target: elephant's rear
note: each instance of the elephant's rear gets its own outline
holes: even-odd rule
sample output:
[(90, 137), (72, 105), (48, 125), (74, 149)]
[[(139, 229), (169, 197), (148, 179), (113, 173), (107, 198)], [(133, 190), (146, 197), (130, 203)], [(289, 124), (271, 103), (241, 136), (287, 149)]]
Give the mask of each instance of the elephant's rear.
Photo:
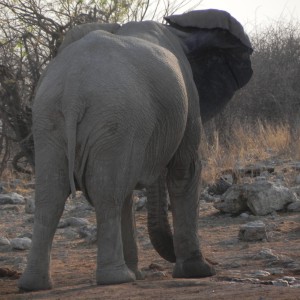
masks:
[[(96, 70), (97, 74), (95, 82), (90, 81), (84, 88), (89, 95), (84, 115), (78, 127), (77, 134), (77, 147), (75, 171), (77, 178), (83, 190), (91, 175), (87, 172), (94, 167), (95, 161), (104, 168), (102, 173), (113, 173), (110, 182), (115, 181), (115, 186), (125, 186), (127, 190), (120, 193), (128, 194), (138, 183), (146, 185), (155, 179), (171, 158), (178, 146), (184, 133), (185, 124), (187, 116), (187, 99), (184, 82), (177, 68), (179, 68), (177, 61), (171, 53), (153, 45), (149, 45), (145, 42), (129, 37), (113, 38), (107, 37), (95, 46), (96, 52), (93, 56), (93, 63), (98, 60)], [(107, 54), (107, 48), (111, 49)], [(94, 33), (95, 36), (100, 33)]]
[(95, 163), (103, 168), (103, 172), (114, 170), (112, 175), (115, 181), (129, 180), (126, 184), (131, 190), (138, 181), (146, 184), (155, 179), (171, 158), (179, 144), (183, 135), (187, 114), (187, 98), (184, 81), (181, 74), (177, 60), (170, 52), (154, 45), (150, 45), (138, 39), (127, 37), (118, 37), (99, 31), (90, 34), (65, 49), (50, 65), (40, 86), (34, 108), (34, 126), (37, 131), (44, 131), (45, 135), (51, 135), (51, 126), (56, 128), (64, 138), (59, 142), (69, 161), (70, 171), (70, 178), (74, 173), (80, 188), (84, 190), (87, 182), (92, 179), (88, 169), (94, 169)]

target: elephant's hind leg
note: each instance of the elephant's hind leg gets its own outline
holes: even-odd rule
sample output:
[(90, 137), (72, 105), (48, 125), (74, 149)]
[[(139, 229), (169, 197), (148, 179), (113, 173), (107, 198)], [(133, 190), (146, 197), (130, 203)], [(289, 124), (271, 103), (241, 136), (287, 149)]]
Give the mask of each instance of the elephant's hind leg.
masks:
[(124, 182), (117, 182), (118, 175), (112, 174), (111, 168), (106, 168), (102, 166), (105, 165), (98, 162), (90, 167), (89, 174), (89, 180), (87, 180), (87, 190), (96, 210), (97, 226), (97, 243), (98, 249), (96, 278), (97, 284), (103, 285), (106, 284), (115, 284), (134, 281), (136, 279), (135, 275), (127, 266), (124, 259), (122, 238), (121, 223), (122, 206), (127, 193), (123, 190)]
[(34, 219), (34, 225), (32, 245), (30, 250), (27, 267), (19, 281), (18, 285), (21, 290), (39, 290), (51, 288), (52, 284), (49, 272), (50, 258), (50, 253), (52, 242), (56, 228), (63, 211), (65, 202), (68, 196), (70, 191), (67, 168), (67, 160), (62, 149), (56, 149), (46, 142), (43, 146), (36, 143), (36, 188), (35, 201), (36, 207)]
[[(173, 217), (174, 233), (174, 245), (176, 257), (176, 263), (173, 272), (173, 277), (182, 278), (189, 278), (206, 277), (215, 275), (215, 270), (204, 258), (199, 247), (198, 228), (198, 209), (200, 166), (200, 162), (196, 152), (193, 159), (188, 159), (184, 160), (180, 159), (184, 155), (176, 155), (169, 170), (168, 177), (168, 186), (170, 197)], [(192, 153), (186, 157), (193, 157)]]
[(136, 279), (143, 279), (142, 275), (138, 268), (138, 250), (136, 238), (136, 227), (135, 222), (134, 207), (132, 194), (125, 199), (122, 210), (122, 235), (123, 247), (124, 257), (126, 264), (130, 270), (134, 272)]

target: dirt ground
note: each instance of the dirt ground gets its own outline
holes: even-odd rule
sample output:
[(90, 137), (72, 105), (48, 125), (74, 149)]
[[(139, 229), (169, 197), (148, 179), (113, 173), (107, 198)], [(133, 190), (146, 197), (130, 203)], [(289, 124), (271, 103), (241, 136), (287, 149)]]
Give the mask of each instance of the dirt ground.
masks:
[[(55, 285), (52, 290), (27, 293), (20, 292), (17, 287), (17, 273), (4, 277), (0, 277), (0, 299), (149, 299), (254, 299), (258, 300), (273, 299), (284, 299), (289, 300), (300, 299), (300, 213), (281, 213), (264, 217), (251, 216), (248, 220), (241, 217), (222, 214), (214, 208), (211, 203), (203, 203), (200, 210), (199, 219), (199, 233), (204, 254), (216, 267), (217, 275), (211, 278), (197, 279), (173, 279), (171, 275), (172, 271), (172, 264), (165, 261), (156, 254), (148, 240), (146, 225), (146, 210), (136, 212), (140, 266), (146, 275), (145, 280), (124, 284), (108, 286), (97, 286), (95, 282), (96, 256), (96, 244), (88, 244), (81, 238), (66, 234), (64, 230), (58, 229), (53, 246), (52, 255), (52, 277)], [(24, 206), (7, 206), (0, 209), (0, 236), (5, 236), (10, 239), (25, 232), (30, 232), (32, 227), (32, 215), (24, 214)], [(252, 220), (262, 220), (267, 226), (268, 240), (255, 242), (243, 242), (238, 239), (239, 226)], [(15, 263), (19, 258), (26, 263), (27, 251), (8, 250), (0, 247), (0, 268), (6, 268), (11, 271), (17, 270), (20, 266)], [(289, 277), (293, 277), (292, 282), (289, 286), (275, 286), (274, 281)], [(261, 251), (269, 248), (277, 258), (273, 259), (259, 255)], [(93, 211), (84, 216), (91, 222), (95, 222)], [(262, 277), (256, 271), (268, 271), (270, 275)]]

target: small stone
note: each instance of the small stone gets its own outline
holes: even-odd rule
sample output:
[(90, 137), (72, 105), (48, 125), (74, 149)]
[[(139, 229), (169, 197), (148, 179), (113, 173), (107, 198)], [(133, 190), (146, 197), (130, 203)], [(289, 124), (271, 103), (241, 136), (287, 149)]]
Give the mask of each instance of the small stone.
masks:
[(245, 212), (241, 214), (240, 213), (240, 217), (246, 219), (250, 217), (250, 214), (246, 212)]
[(272, 284), (275, 286), (280, 286), (289, 287), (289, 285), (288, 281), (280, 279), (278, 279), (273, 281), (272, 280)]
[(155, 271), (151, 270), (149, 271), (148, 271), (144, 273), (143, 274), (146, 279), (154, 280), (158, 279), (162, 279), (166, 277), (167, 276), (165, 272), (161, 271)]
[(284, 273), (284, 272), (283, 268), (269, 268), (266, 270), (272, 274), (270, 275), (279, 275)]
[(263, 277), (267, 277), (271, 275), (269, 272), (263, 270), (259, 270), (257, 271), (256, 271), (252, 274), (250, 274), (254, 277), (259, 278)]
[(9, 246), (10, 245), (10, 241), (5, 237), (0, 237), (0, 246)]
[(164, 269), (162, 266), (156, 263), (152, 263), (149, 265), (149, 269), (154, 270), (156, 270), (163, 271)]
[(246, 282), (253, 284), (259, 284), (260, 283), (260, 279), (256, 278), (244, 278), (246, 279), (242, 281), (243, 283), (243, 281)]
[(20, 204), (24, 204), (25, 202), (24, 197), (14, 192), (10, 193), (4, 194), (0, 194), (0, 205), (9, 204), (13, 204), (15, 205)]
[(261, 259), (277, 260), (280, 258), (276, 255), (275, 255), (271, 249), (266, 248), (266, 249), (261, 250), (257, 256), (255, 257)]
[(287, 281), (288, 283), (292, 283), (296, 281), (296, 278), (294, 277), (289, 276), (285, 276), (281, 279)]
[(33, 198), (25, 198), (25, 212), (28, 214), (33, 214), (35, 210), (35, 202)]
[(23, 237), (25, 238), (15, 238), (11, 240), (11, 246), (13, 249), (22, 250), (28, 250), (30, 248), (31, 244), (31, 239), (27, 237)]
[(297, 201), (288, 205), (287, 210), (290, 212), (300, 212), (300, 201)]
[(253, 221), (255, 222), (250, 222), (241, 226), (239, 232), (239, 236), (238, 236), (240, 240), (249, 241), (260, 241), (268, 238), (267, 237), (267, 236), (265, 224), (261, 221)]
[(147, 197), (141, 197), (140, 199), (139, 197), (135, 204), (136, 211), (139, 211), (143, 209), (146, 205), (147, 201)]

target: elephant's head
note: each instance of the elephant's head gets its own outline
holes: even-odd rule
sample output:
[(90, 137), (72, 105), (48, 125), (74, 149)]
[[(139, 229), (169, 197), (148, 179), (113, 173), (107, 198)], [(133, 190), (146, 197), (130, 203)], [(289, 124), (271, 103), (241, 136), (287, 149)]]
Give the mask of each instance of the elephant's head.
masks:
[(248, 37), (244, 31), (242, 25), (227, 12), (213, 9), (205, 10), (193, 11), (180, 15), (173, 15), (165, 18), (168, 23), (168, 27), (173, 33), (179, 37), (189, 61), (192, 69), (195, 82), (198, 90), (200, 101), (200, 107), (202, 120), (204, 123), (221, 110), (232, 97), (235, 91), (244, 86), (250, 79), (252, 75), (250, 56), (253, 50)]

